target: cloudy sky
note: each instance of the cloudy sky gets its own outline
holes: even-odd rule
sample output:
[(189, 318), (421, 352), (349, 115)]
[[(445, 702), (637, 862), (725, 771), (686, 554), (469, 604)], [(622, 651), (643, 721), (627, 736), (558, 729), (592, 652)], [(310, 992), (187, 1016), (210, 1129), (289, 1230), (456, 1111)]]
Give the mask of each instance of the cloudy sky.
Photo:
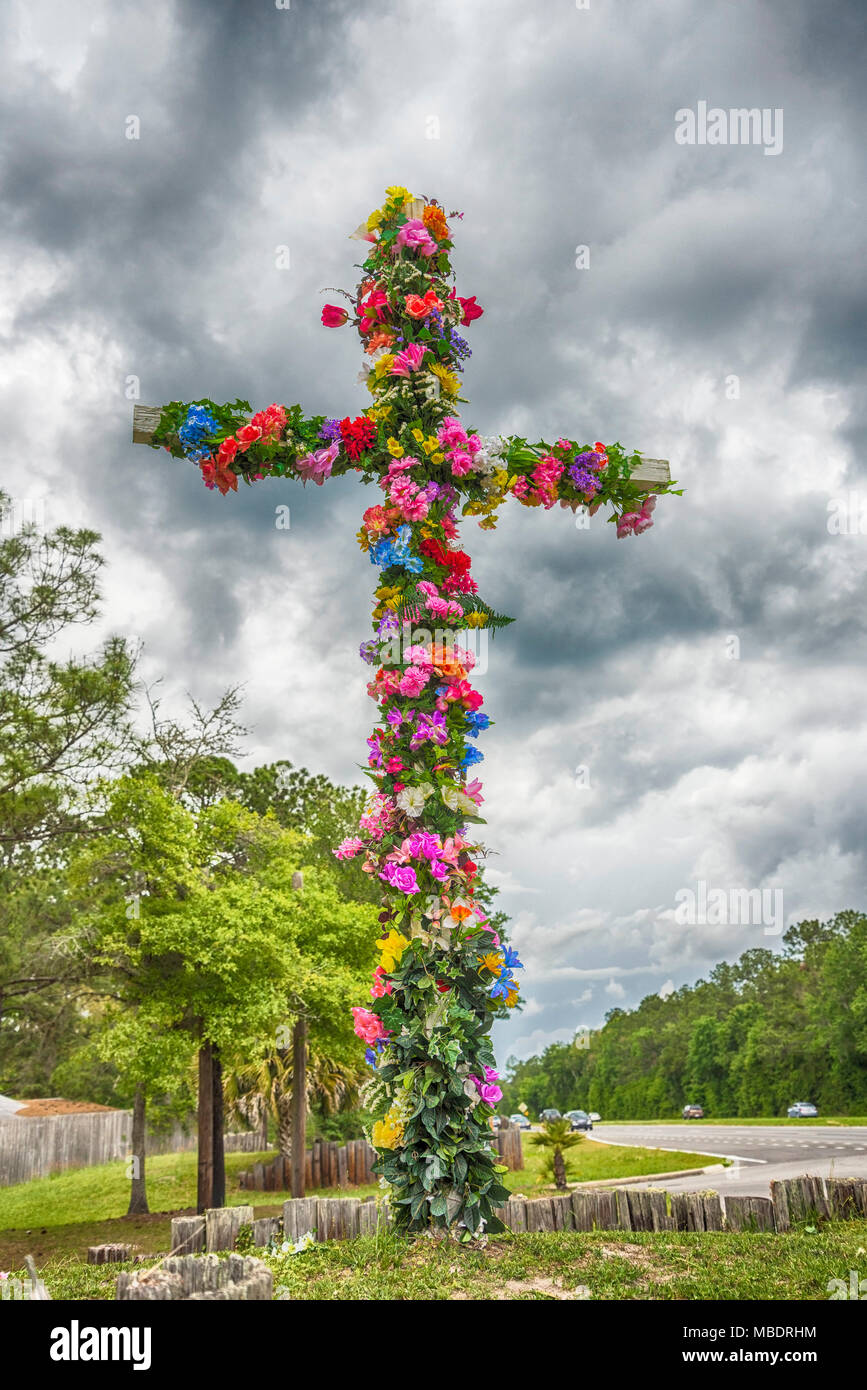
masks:
[[(496, 726), (483, 741), (489, 860), (525, 964), (526, 1011), (498, 1033), (499, 1056), (526, 1055), (755, 946), (775, 946), (782, 924), (864, 904), (865, 619), (864, 160), (863, 14), (858, 3), (593, 0), (427, 0), (156, 3), (28, 1), (4, 6), (2, 392), (5, 486), (18, 498), (44, 502), (46, 520), (100, 529), (108, 562), (103, 626), (143, 641), (142, 675), (164, 679), (168, 704), (245, 680), (250, 764), (282, 757), (354, 781), (373, 713), (356, 647), (367, 634), (372, 570), (353, 537), (371, 497), (353, 477), (311, 489), (272, 480), (225, 499), (202, 488), (197, 469), (130, 443), (132, 377), (145, 404), (200, 397), (303, 404), (312, 413), (356, 413), (366, 405), (356, 337), (321, 328), (322, 286), (354, 286), (359, 248), (346, 236), (396, 181), (466, 213), (456, 232), (457, 287), (486, 308), (473, 327), (463, 420), (482, 431), (614, 440), (669, 461), (686, 494), (659, 503), (652, 532), (619, 543), (600, 515), (581, 531), (569, 513), (506, 509), (495, 534), (464, 525), (482, 594), (519, 621), (494, 639), (480, 684)], [(698, 107), (767, 111), (765, 143), (681, 143), (674, 137)], [(768, 891), (733, 923), (737, 889)], [(675, 912), (704, 883), (711, 911)], [(275, 527), (279, 505), (291, 506), (290, 530)]]

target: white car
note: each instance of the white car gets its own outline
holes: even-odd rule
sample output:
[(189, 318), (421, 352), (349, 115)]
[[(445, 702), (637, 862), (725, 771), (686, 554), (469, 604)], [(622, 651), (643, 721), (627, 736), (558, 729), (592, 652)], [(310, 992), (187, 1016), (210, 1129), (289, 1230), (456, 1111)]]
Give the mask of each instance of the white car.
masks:
[(590, 1120), (595, 1123), (601, 1121), (601, 1116), (596, 1112), (590, 1112)]

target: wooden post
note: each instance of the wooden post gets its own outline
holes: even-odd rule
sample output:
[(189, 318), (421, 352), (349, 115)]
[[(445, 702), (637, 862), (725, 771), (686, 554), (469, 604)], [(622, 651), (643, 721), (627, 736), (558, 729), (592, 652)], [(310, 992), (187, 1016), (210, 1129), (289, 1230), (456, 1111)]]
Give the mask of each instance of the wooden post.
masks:
[(293, 1032), (292, 1126), (292, 1165), (291, 1188), (293, 1198), (305, 1197), (306, 1117), (307, 1106), (306, 1085), (307, 1039), (307, 1020), (302, 1017), (297, 1020)]
[(213, 1095), (212, 1130), (213, 1166), (213, 1185), (211, 1206), (216, 1208), (225, 1206), (225, 1155), (223, 1125), (223, 1098), (222, 1065), (219, 1050), (216, 1046), (212, 1046), (212, 1073)]
[(197, 1212), (201, 1214), (213, 1207), (214, 1173), (213, 1114), (214, 1091), (213, 1070), (213, 1058), (210, 1043), (206, 1042), (199, 1048), (198, 1061), (198, 1154), (197, 1177)]
[(146, 1151), (146, 1097), (143, 1084), (138, 1083), (135, 1091), (132, 1126), (132, 1157), (133, 1169), (131, 1183), (130, 1198), (127, 1215), (149, 1214), (146, 1190), (145, 1163)]

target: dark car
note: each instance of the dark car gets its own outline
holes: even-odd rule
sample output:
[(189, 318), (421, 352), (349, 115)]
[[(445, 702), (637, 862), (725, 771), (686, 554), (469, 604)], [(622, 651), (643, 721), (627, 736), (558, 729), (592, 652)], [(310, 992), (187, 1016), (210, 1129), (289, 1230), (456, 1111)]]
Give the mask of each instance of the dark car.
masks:
[(787, 1111), (788, 1118), (814, 1118), (818, 1117), (818, 1111), (816, 1106), (812, 1103), (798, 1102), (791, 1105)]
[(590, 1115), (582, 1110), (574, 1110), (566, 1113), (565, 1118), (569, 1120), (572, 1131), (579, 1131), (590, 1132), (593, 1128), (593, 1123)]
[(519, 1112), (508, 1116), (512, 1125), (522, 1130), (530, 1130), (530, 1123), (526, 1116)]
[(683, 1108), (682, 1115), (682, 1119), (700, 1119), (704, 1117), (704, 1112), (702, 1107), (697, 1104), (688, 1104)]
[(562, 1118), (560, 1111), (554, 1108), (547, 1108), (540, 1112), (540, 1123), (546, 1123), (558, 1120)]

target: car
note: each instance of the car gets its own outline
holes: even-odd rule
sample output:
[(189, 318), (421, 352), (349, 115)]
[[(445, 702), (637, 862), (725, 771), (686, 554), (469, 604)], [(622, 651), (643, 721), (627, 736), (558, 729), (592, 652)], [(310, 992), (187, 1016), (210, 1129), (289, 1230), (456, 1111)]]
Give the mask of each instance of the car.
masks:
[(596, 1122), (601, 1122), (601, 1117), (599, 1113), (595, 1112), (590, 1112), (590, 1117), (591, 1121)]
[(699, 1119), (704, 1117), (704, 1112), (702, 1107), (697, 1104), (687, 1104), (683, 1109), (682, 1114), (682, 1118), (686, 1120), (691, 1119)]
[(790, 1118), (815, 1118), (819, 1115), (817, 1108), (814, 1104), (805, 1102), (795, 1102), (787, 1109), (787, 1116)]
[(530, 1122), (524, 1114), (518, 1112), (509, 1116), (510, 1123), (521, 1130), (530, 1130)]
[(491, 1117), (490, 1122), (491, 1127), (494, 1131), (498, 1131), (502, 1124), (502, 1120), (500, 1116), (495, 1114)]
[(561, 1112), (555, 1108), (546, 1108), (540, 1112), (540, 1123), (546, 1123), (562, 1119)]
[(582, 1110), (573, 1110), (566, 1113), (565, 1118), (570, 1121), (572, 1131), (582, 1131), (587, 1132), (592, 1131), (593, 1125), (592, 1119), (590, 1115)]

